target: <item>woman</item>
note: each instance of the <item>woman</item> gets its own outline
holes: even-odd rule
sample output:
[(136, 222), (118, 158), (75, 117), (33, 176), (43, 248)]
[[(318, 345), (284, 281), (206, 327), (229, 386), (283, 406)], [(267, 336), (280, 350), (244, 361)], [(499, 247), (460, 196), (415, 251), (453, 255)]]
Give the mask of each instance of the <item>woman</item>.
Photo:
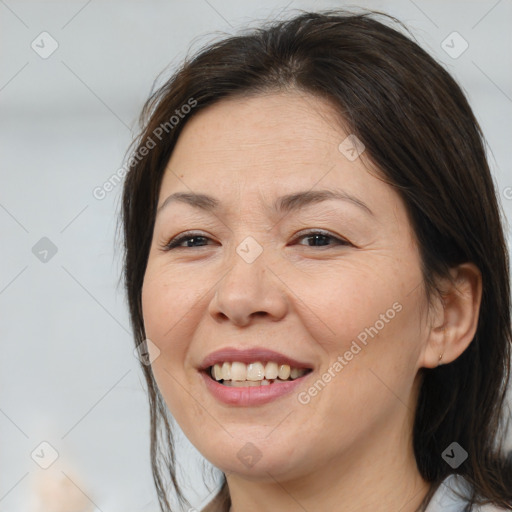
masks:
[(478, 124), (460, 88), (444, 69), (409, 38), (376, 19), (380, 13), (310, 13), (210, 45), (188, 61), (147, 101), (125, 184), (122, 214), (125, 243), (124, 275), (136, 345), (151, 355), (142, 365), (150, 399), (153, 472), (162, 511), (171, 511), (163, 482), (167, 473), (181, 503), (168, 411), (205, 458), (222, 471), (222, 488), (204, 511), (408, 511), (467, 510), (478, 504), (485, 510), (507, 510), (512, 506), (512, 463), (503, 450), (506, 387), (510, 374), (510, 300), (508, 260), (499, 210)]

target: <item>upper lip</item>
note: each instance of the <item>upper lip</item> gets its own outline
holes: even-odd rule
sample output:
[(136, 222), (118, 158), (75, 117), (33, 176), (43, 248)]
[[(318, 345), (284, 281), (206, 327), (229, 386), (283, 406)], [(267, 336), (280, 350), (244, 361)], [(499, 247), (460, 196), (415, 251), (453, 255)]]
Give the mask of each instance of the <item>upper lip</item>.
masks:
[(266, 362), (271, 361), (280, 364), (287, 364), (291, 367), (302, 369), (302, 368), (313, 369), (310, 363), (300, 361), (285, 355), (269, 349), (257, 347), (249, 349), (239, 349), (231, 347), (227, 347), (214, 351), (205, 357), (199, 366), (199, 370), (204, 370), (212, 366), (217, 363), (230, 362), (241, 362), (247, 364), (258, 362)]

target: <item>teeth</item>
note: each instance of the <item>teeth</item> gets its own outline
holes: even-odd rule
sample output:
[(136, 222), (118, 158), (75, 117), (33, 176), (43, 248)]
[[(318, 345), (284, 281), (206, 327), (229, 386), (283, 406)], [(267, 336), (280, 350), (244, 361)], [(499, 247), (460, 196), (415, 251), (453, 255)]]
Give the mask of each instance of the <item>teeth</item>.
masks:
[(222, 379), (227, 380), (231, 379), (231, 363), (227, 362), (224, 362), (222, 366), (222, 370), (221, 377)]
[(291, 373), (290, 366), (285, 364), (286, 365), (280, 365), (279, 368), (278, 373), (278, 377), (283, 380), (285, 380), (289, 378)]
[(273, 362), (267, 362), (266, 366), (265, 367), (265, 377), (268, 379), (276, 379), (278, 376), (278, 367), (277, 363)]
[(264, 386), (272, 383), (264, 378), (261, 382), (257, 381), (232, 381), (228, 380), (223, 382), (223, 385), (230, 387), (259, 387), (260, 385)]
[[(225, 384), (235, 387), (258, 385), (268, 385), (270, 382), (278, 379), (283, 381), (291, 379), (293, 380), (302, 376), (308, 371), (307, 369), (291, 368), (286, 364), (279, 365), (275, 362), (270, 361), (266, 363), (260, 362), (254, 362), (247, 365), (241, 362), (230, 362), (216, 363), (211, 370), (211, 376), (218, 381), (223, 380)], [(227, 380), (230, 384), (226, 384)]]
[(213, 368), (213, 376), (215, 380), (220, 380), (223, 378), (222, 374), (222, 370), (220, 365), (219, 364), (215, 364)]
[(247, 367), (244, 363), (238, 362), (233, 362), (231, 365), (231, 380), (234, 381), (245, 381), (247, 378)]
[(247, 369), (247, 380), (252, 381), (260, 381), (265, 378), (265, 368), (262, 363), (258, 362), (248, 364)]
[(259, 386), (259, 384), (258, 382), (250, 381), (230, 381), (231, 386), (234, 387), (250, 387)]
[(300, 375), (300, 370), (297, 368), (291, 368), (290, 373), (290, 377), (291, 379), (295, 379), (299, 377)]

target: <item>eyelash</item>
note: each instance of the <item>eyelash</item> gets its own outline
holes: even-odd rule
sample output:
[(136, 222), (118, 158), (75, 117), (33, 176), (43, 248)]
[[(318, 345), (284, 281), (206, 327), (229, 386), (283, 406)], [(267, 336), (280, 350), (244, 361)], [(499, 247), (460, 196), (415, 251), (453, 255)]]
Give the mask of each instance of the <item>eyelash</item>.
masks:
[[(188, 240), (200, 238), (210, 240), (210, 238), (199, 233), (191, 232), (187, 232), (167, 242), (162, 248), (167, 251), (175, 249), (192, 249), (195, 247), (180, 247), (180, 244)], [(337, 245), (346, 246), (354, 246), (349, 241), (335, 236), (326, 231), (318, 230), (313, 230), (299, 235), (295, 240), (306, 238), (312, 238), (317, 235), (336, 241)], [(306, 245), (306, 247), (329, 247), (327, 246), (310, 246)], [(198, 247), (205, 247), (204, 246), (195, 246)]]

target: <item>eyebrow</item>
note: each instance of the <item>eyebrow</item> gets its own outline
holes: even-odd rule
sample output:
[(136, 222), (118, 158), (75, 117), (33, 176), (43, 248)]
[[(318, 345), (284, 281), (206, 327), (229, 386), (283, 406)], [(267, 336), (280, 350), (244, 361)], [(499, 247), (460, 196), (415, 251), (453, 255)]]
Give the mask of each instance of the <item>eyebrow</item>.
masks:
[[(328, 200), (338, 200), (347, 201), (357, 206), (374, 217), (372, 210), (362, 201), (344, 191), (330, 190), (309, 190), (286, 195), (277, 198), (273, 205), (273, 210), (278, 213), (287, 213), (299, 210), (304, 207), (322, 202)], [(157, 211), (157, 215), (166, 207), (170, 204), (176, 202), (187, 204), (193, 207), (209, 212), (218, 210), (220, 206), (220, 201), (212, 196), (201, 193), (177, 192), (168, 196)]]

